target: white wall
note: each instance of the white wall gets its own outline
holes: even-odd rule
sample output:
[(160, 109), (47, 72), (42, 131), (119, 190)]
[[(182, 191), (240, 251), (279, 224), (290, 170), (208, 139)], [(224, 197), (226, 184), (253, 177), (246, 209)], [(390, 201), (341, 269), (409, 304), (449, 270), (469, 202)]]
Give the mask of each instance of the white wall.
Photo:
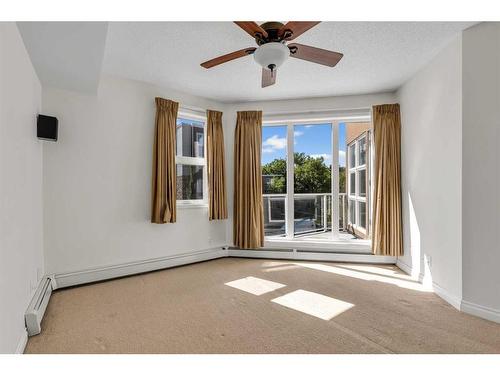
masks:
[(1, 217), (0, 236), (0, 353), (14, 353), (26, 337), (24, 321), (24, 313), (37, 286), (38, 277), (43, 276), (42, 219), (42, 143), (36, 139), (36, 118), (41, 105), (41, 87), (23, 43), (15, 23), (2, 23), (0, 25), (0, 203), (0, 213)]
[[(414, 275), (423, 274), (448, 293), (459, 303), (462, 291), (461, 258), (462, 245), (461, 240), (462, 219), (461, 194), (462, 123), (461, 116), (462, 93), (461, 70), (461, 37), (457, 37), (424, 68), (398, 90), (397, 95), (401, 106), (402, 124), (402, 187), (404, 242), (404, 256), (399, 260), (411, 268)], [(425, 270), (424, 257), (431, 257), (430, 269)]]
[(155, 225), (150, 223), (151, 163), (155, 108), (154, 97), (160, 96), (179, 101), (181, 105), (222, 110), (226, 144), (228, 203), (232, 218), (233, 150), (236, 111), (250, 108), (261, 109), (266, 112), (370, 108), (374, 104), (394, 102), (395, 98), (392, 94), (237, 104), (223, 104), (138, 82), (112, 77), (102, 77), (97, 97), (56, 89), (43, 89), (43, 112), (59, 118), (59, 138), (57, 143), (45, 143), (44, 148), (44, 241), (47, 273), (62, 273), (207, 249), (232, 243), (232, 220), (213, 222), (207, 221), (207, 209), (178, 209), (178, 223), (171, 225)]
[(232, 245), (233, 244), (232, 233), (233, 204), (234, 152), (234, 134), (236, 123), (237, 111), (248, 110), (263, 110), (263, 116), (291, 113), (298, 113), (332, 111), (368, 109), (377, 104), (387, 104), (396, 102), (396, 97), (394, 93), (381, 93), (379, 94), (333, 97), (326, 97), (302, 99), (237, 103), (227, 104), (224, 107), (224, 112), (223, 119), (226, 148), (226, 159), (228, 190), (228, 205), (229, 215), (227, 235), (228, 234), (227, 242)]
[(150, 223), (152, 152), (154, 133), (155, 95), (179, 101), (181, 105), (202, 108), (221, 109), (219, 105), (211, 101), (133, 81), (109, 77), (102, 77), (97, 96), (53, 89), (43, 89), (43, 109), (45, 113), (59, 117), (59, 138), (57, 143), (45, 143), (44, 148), (44, 177), (43, 182), (46, 268), (48, 273), (59, 273), (186, 253), (226, 245), (226, 225), (225, 221), (209, 222), (207, 208), (178, 209), (177, 223), (160, 225)]
[(462, 183), (463, 225), (462, 239), (463, 243), (463, 300), (490, 309), (496, 310), (496, 318), (500, 323), (500, 247), (499, 243), (500, 223), (500, 61), (500, 23), (482, 23), (463, 32), (463, 126), (463, 179)]

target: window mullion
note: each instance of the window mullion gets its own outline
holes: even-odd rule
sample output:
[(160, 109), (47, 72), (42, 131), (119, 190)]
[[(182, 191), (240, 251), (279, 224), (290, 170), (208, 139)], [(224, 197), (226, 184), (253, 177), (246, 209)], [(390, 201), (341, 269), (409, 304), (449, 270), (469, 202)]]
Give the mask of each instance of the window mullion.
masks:
[(287, 126), (287, 193), (285, 215), (286, 213), (286, 234), (287, 238), (292, 239), (294, 236), (294, 127), (293, 123), (288, 123)]
[(339, 144), (338, 139), (339, 135), (338, 122), (335, 121), (331, 123), (332, 129), (332, 167), (331, 165), (332, 170), (331, 174), (332, 182), (331, 193), (332, 195), (331, 204), (332, 238), (333, 240), (337, 240), (339, 237), (339, 206), (339, 153), (338, 146)]

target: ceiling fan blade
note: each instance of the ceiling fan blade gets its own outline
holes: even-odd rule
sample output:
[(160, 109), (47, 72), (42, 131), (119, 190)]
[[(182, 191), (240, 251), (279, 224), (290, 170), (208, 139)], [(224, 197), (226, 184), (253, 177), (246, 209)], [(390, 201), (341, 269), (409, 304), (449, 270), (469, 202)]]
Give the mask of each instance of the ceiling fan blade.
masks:
[(291, 51), (290, 56), (296, 58), (328, 66), (333, 68), (342, 58), (344, 54), (341, 53), (301, 44), (296, 43), (292, 43), (287, 45)]
[(272, 72), (270, 69), (264, 68), (262, 70), (262, 88), (270, 86), (275, 84), (276, 82), (276, 76), (277, 72), (275, 68)]
[(252, 54), (256, 49), (257, 48), (251, 47), (250, 48), (246, 48), (241, 50), (235, 51), (231, 53), (220, 56), (202, 63), (200, 65), (205, 68), (210, 68), (221, 64), (232, 60)]
[(268, 33), (256, 23), (252, 21), (234, 21), (234, 23), (247, 32), (250, 36), (255, 37), (257, 33), (260, 33), (265, 39), (268, 35)]
[(320, 21), (290, 21), (282, 26), (278, 33), (281, 36), (286, 40), (292, 40), (296, 38), (313, 27), (320, 23)]

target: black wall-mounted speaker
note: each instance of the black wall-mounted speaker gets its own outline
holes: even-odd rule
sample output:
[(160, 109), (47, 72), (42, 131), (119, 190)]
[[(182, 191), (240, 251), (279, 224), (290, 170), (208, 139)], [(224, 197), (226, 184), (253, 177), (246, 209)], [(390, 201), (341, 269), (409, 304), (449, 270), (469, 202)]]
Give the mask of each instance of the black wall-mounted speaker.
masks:
[(58, 121), (56, 117), (48, 116), (39, 114), (37, 121), (37, 137), (42, 140), (57, 141), (58, 135)]

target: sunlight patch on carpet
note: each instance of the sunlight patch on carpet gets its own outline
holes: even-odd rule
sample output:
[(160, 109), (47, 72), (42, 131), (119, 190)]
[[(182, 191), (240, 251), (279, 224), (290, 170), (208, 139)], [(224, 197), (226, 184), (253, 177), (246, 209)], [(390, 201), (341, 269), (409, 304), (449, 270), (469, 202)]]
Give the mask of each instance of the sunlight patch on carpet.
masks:
[(250, 276), (244, 278), (225, 283), (225, 285), (259, 296), (272, 291), (285, 287), (286, 285), (271, 281)]
[(355, 306), (350, 303), (316, 293), (303, 290), (297, 290), (274, 299), (271, 301), (278, 304), (324, 320), (329, 320)]
[(307, 263), (294, 263), (302, 267), (330, 273), (334, 274), (358, 279), (368, 281), (375, 281), (394, 285), (402, 288), (424, 292), (432, 292), (432, 288), (421, 284), (414, 280), (409, 279), (405, 280), (399, 277), (395, 278), (391, 276), (386, 276), (378, 274), (374, 274), (370, 272), (364, 272), (361, 268), (355, 269), (347, 269), (347, 266), (328, 265), (317, 263)]

